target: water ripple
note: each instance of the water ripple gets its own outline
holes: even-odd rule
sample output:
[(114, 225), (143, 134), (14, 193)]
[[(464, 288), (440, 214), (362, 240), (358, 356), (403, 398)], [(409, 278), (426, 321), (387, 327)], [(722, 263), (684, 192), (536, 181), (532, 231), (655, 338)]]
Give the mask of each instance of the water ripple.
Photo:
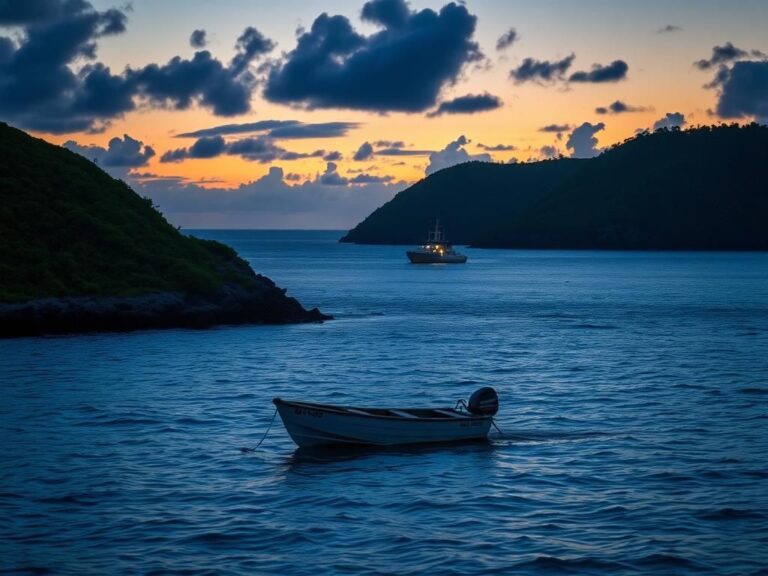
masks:
[[(0, 341), (0, 420), (3, 455), (0, 482), (0, 572), (28, 574), (326, 574), (759, 574), (768, 571), (768, 256), (759, 254), (692, 254), (472, 251), (466, 267), (414, 267), (403, 263), (402, 248), (338, 245), (332, 233), (215, 233), (305, 303), (333, 314), (340, 320), (320, 325), (243, 327)], [(338, 450), (297, 450), (278, 422), (258, 452), (239, 451), (258, 442), (272, 416), (272, 396), (298, 397), (338, 403), (449, 404), (486, 384), (501, 392), (500, 433), (484, 443), (457, 446)]]

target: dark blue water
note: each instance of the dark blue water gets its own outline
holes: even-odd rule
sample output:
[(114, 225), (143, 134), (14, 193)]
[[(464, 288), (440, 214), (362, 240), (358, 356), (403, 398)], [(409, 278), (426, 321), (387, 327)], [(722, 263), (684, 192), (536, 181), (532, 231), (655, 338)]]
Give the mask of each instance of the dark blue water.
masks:
[[(333, 232), (208, 232), (199, 234), (225, 241), (308, 306), (317, 306), (338, 318), (322, 325), (218, 328), (0, 341), (2, 467), (0, 471), (0, 568), (68, 574), (144, 573), (279, 574), (371, 573), (498, 574), (764, 574), (768, 572), (768, 254), (469, 251), (465, 266), (414, 266), (406, 264), (403, 248), (339, 245)], [(503, 403), (498, 422), (505, 434), (487, 444), (326, 454), (297, 452), (278, 420), (259, 452), (243, 454), (239, 448), (256, 444), (272, 416), (271, 397), (372, 404), (450, 404), (484, 384), (498, 388)]]

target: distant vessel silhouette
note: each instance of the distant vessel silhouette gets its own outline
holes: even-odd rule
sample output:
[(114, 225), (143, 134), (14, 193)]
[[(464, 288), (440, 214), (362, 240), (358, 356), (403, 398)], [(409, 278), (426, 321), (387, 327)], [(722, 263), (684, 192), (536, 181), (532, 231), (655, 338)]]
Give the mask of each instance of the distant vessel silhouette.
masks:
[(437, 219), (433, 230), (429, 230), (426, 244), (412, 250), (407, 251), (406, 253), (411, 263), (418, 264), (447, 263), (465, 263), (467, 260), (467, 256), (457, 252), (453, 249), (452, 245), (445, 240), (444, 230), (440, 226), (439, 219)]

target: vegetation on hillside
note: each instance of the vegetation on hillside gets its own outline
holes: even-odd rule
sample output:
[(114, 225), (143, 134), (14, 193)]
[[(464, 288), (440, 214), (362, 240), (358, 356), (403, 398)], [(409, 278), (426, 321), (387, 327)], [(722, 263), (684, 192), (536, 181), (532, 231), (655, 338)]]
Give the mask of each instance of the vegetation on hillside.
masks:
[(768, 249), (768, 190), (763, 173), (768, 162), (768, 127), (753, 124), (695, 128), (688, 130), (660, 130), (651, 134), (645, 133), (612, 147), (596, 158), (585, 160), (559, 159), (519, 165), (468, 163), (442, 170), (402, 192), (350, 231), (343, 241), (367, 243), (413, 243), (423, 239), (428, 221), (441, 217), (453, 242), (487, 246), (550, 248), (673, 249)]
[(32, 137), (0, 122), (0, 302), (15, 302), (50, 296), (126, 296), (165, 291), (209, 294), (225, 283), (255, 286), (257, 279), (248, 266), (231, 248), (219, 243), (185, 236), (167, 222), (148, 199), (140, 197), (123, 182), (112, 178), (89, 160), (65, 149)]

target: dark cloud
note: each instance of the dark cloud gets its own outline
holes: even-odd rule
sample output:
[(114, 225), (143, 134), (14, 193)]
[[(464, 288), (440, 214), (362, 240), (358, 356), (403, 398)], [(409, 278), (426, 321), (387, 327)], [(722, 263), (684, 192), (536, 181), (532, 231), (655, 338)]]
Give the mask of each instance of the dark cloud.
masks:
[(561, 140), (563, 133), (571, 129), (571, 125), (567, 124), (550, 124), (539, 128), (538, 132), (551, 133), (557, 134), (556, 135), (557, 140)]
[(204, 48), (207, 44), (206, 31), (202, 29), (197, 29), (192, 32), (190, 39), (190, 45), (194, 48)]
[(398, 147), (391, 147), (389, 148), (377, 149), (374, 154), (381, 156), (426, 156), (434, 153), (435, 151), (431, 150), (415, 149), (410, 149)]
[(387, 183), (391, 182), (395, 179), (390, 175), (382, 176), (373, 175), (365, 173), (361, 173), (348, 180), (350, 184), (362, 184), (383, 183)]
[(78, 9), (77, 2), (72, 2), (70, 6), (65, 6), (61, 0), (0, 0), (0, 26), (21, 26), (30, 24), (39, 23), (61, 18), (65, 9), (74, 10)]
[(316, 123), (308, 124), (298, 123), (291, 125), (285, 125), (273, 128), (269, 134), (272, 138), (287, 139), (318, 138), (332, 138), (345, 136), (350, 130), (358, 127), (360, 123), (352, 122), (328, 122), (326, 123)]
[[(135, 168), (146, 166), (151, 158), (155, 157), (155, 152), (152, 147), (124, 133), (123, 138), (115, 137), (110, 140), (106, 148), (101, 146), (93, 145), (81, 145), (74, 140), (70, 140), (64, 143), (64, 147), (87, 158), (95, 163), (115, 178), (127, 180), (138, 176), (131, 171)], [(145, 173), (144, 178), (148, 178)]]
[(722, 46), (714, 46), (712, 50), (712, 56), (708, 59), (702, 59), (694, 62), (694, 65), (701, 70), (708, 70), (716, 66), (728, 63), (737, 60), (745, 58), (751, 55), (757, 57), (765, 57), (766, 55), (756, 49), (750, 52), (736, 47), (731, 42), (727, 42)]
[[(0, 23), (22, 29), (11, 37), (0, 37), (0, 115), (23, 128), (57, 133), (103, 130), (106, 123), (136, 108), (136, 98), (151, 106), (163, 106), (184, 109), (196, 103), (209, 108), (217, 115), (228, 116), (248, 111), (255, 78), (248, 68), (253, 61), (273, 48), (273, 44), (254, 29), (249, 27), (238, 40), (236, 55), (227, 66), (206, 51), (198, 51), (190, 61), (177, 56), (164, 65), (152, 64), (139, 69), (127, 69), (123, 74), (113, 75), (109, 68), (95, 61), (99, 39), (125, 32), (127, 18), (124, 11), (117, 9), (98, 11), (86, 0), (19, 1), (0, 0)], [(84, 60), (87, 64), (75, 72), (72, 67)]]
[(558, 149), (554, 146), (550, 145), (544, 145), (539, 150), (541, 157), (546, 159), (558, 157), (559, 153)]
[(191, 158), (199, 158), (206, 159), (216, 157), (224, 153), (226, 146), (224, 139), (220, 136), (211, 136), (209, 137), (203, 137), (199, 139), (189, 148), (178, 149), (164, 153), (161, 157), (160, 161), (164, 163), (169, 162), (176, 162)]
[(332, 138), (345, 136), (351, 130), (361, 126), (355, 122), (340, 122), (310, 123), (306, 124), (296, 120), (265, 120), (256, 122), (239, 124), (227, 124), (180, 134), (175, 137), (180, 138), (195, 138), (214, 135), (229, 135), (262, 132), (266, 132), (269, 137), (277, 139), (298, 139), (321, 138)]
[(230, 155), (237, 155), (247, 160), (265, 163), (271, 162), (283, 156), (287, 151), (276, 145), (271, 139), (262, 136), (245, 138), (229, 143), (222, 152), (225, 152)]
[(93, 129), (97, 122), (116, 117), (133, 108), (130, 85), (124, 78), (112, 75), (108, 67), (96, 63), (87, 64), (76, 74), (69, 65), (78, 60), (94, 60), (96, 53), (97, 41), (101, 38), (122, 33), (125, 29), (126, 16), (121, 10), (113, 9), (100, 12), (83, 0), (61, 0), (57, 2), (10, 2), (6, 0), (0, 6), (0, 20), (3, 24), (22, 27), (21, 33), (11, 37), (0, 37), (0, 116), (24, 128), (59, 133)]
[(471, 94), (455, 98), (451, 100), (441, 103), (436, 110), (427, 115), (433, 117), (445, 114), (472, 114), (496, 109), (501, 107), (503, 103), (500, 98), (488, 93), (474, 95)]
[(513, 151), (517, 150), (517, 147), (513, 145), (507, 145), (501, 144), (490, 146), (478, 142), (477, 147), (483, 150), (491, 152), (492, 151)]
[(175, 138), (197, 138), (205, 136), (241, 134), (266, 131), (287, 126), (294, 126), (301, 123), (295, 120), (265, 120), (249, 123), (221, 125), (189, 132), (178, 134)]
[(511, 28), (498, 38), (496, 45), (496, 49), (499, 51), (504, 50), (508, 48), (514, 44), (519, 38), (517, 32), (515, 28)]
[(342, 153), (338, 151), (332, 151), (327, 153), (322, 157), (326, 161), (331, 161), (335, 162), (341, 160), (343, 157)]
[(333, 162), (328, 162), (324, 173), (319, 176), (318, 181), (321, 184), (327, 186), (346, 186), (349, 180), (339, 174), (337, 168), (337, 164)]
[(212, 137), (205, 137), (198, 140), (190, 147), (190, 157), (195, 158), (212, 158), (221, 154), (225, 149), (225, 142), (221, 136), (214, 136)]
[(715, 83), (719, 90), (719, 94), (716, 112), (721, 118), (735, 118), (754, 117), (756, 121), (768, 125), (768, 61), (743, 61), (734, 63), (731, 69), (725, 69)]
[(110, 140), (107, 148), (96, 146), (82, 146), (72, 140), (65, 142), (63, 146), (92, 160), (103, 167), (136, 167), (145, 166), (155, 154), (153, 148), (131, 137), (125, 133), (123, 138), (115, 137)]
[(618, 114), (636, 112), (645, 112), (651, 109), (647, 107), (630, 105), (620, 100), (616, 100), (607, 107), (599, 107), (594, 110), (598, 114)]
[(569, 78), (569, 82), (603, 83), (608, 82), (616, 82), (625, 79), (628, 71), (628, 64), (622, 60), (614, 60), (611, 64), (604, 66), (595, 63), (590, 71), (578, 71), (572, 74)]
[(404, 148), (405, 146), (404, 141), (398, 141), (378, 140), (373, 143), (376, 147), (395, 148)]
[(539, 128), (538, 132), (551, 133), (559, 133), (564, 132), (572, 128), (569, 124), (550, 124)]
[(605, 129), (605, 123), (601, 123), (593, 124), (586, 122), (572, 130), (566, 143), (566, 147), (572, 150), (572, 156), (578, 158), (590, 158), (598, 155), (602, 150), (596, 147), (598, 142), (594, 135)]
[(477, 19), (463, 5), (449, 3), (438, 12), (428, 9), (412, 12), (403, 0), (372, 0), (364, 4), (361, 15), (364, 20), (380, 27), (380, 31), (367, 36), (356, 33), (347, 17), (322, 14), (316, 18), (310, 29), (299, 34), (297, 46), (269, 70), (264, 96), (272, 102), (301, 104), (311, 108), (348, 108), (364, 110), (418, 112), (432, 107), (443, 87), (456, 81), (465, 64), (479, 60), (482, 56), (477, 44), (472, 39)]
[[(327, 153), (323, 150), (317, 150), (307, 153), (289, 151), (276, 144), (272, 138), (262, 135), (254, 137), (244, 138), (230, 142), (226, 142), (221, 135), (200, 137), (190, 148), (181, 148), (169, 151), (162, 155), (160, 161), (164, 163), (173, 162), (178, 162), (189, 159), (204, 159), (227, 155), (239, 156), (248, 161), (267, 163), (278, 160), (291, 161), (306, 158), (324, 157)], [(333, 152), (329, 155), (340, 154), (337, 152)]]
[(230, 73), (233, 77), (237, 77), (246, 72), (250, 63), (261, 56), (265, 55), (273, 50), (275, 46), (274, 42), (267, 38), (255, 28), (248, 26), (238, 39), (236, 44), (237, 52), (233, 58), (230, 67)]
[(463, 147), (470, 142), (462, 135), (454, 141), (450, 143), (443, 149), (439, 151), (431, 153), (429, 157), (429, 163), (425, 172), (428, 175), (451, 166), (471, 161), (476, 161), (489, 162), (493, 160), (490, 155), (486, 153), (475, 155), (471, 155)]
[(655, 122), (653, 126), (653, 130), (665, 128), (669, 129), (682, 127), (686, 122), (684, 114), (677, 112), (668, 113), (662, 118)]
[(518, 84), (530, 81), (543, 83), (562, 79), (572, 64), (576, 54), (572, 54), (558, 61), (540, 61), (529, 58), (525, 58), (519, 67), (510, 71), (510, 74)]
[(364, 161), (371, 158), (374, 152), (373, 147), (369, 142), (364, 142), (358, 149), (353, 156), (353, 160), (358, 161)]
[[(251, 158), (244, 156), (247, 159), (262, 162), (269, 162), (273, 160), (279, 160), (290, 161), (307, 158), (324, 158), (327, 154), (325, 150), (319, 149), (312, 152), (304, 153), (289, 151), (283, 151), (275, 158), (264, 159), (259, 157), (255, 157)], [(333, 153), (329, 154), (333, 156)]]
[(682, 27), (675, 25), (667, 25), (658, 29), (655, 33), (662, 34), (677, 32), (682, 31)]
[(164, 65), (151, 64), (139, 70), (129, 70), (126, 75), (136, 87), (138, 93), (154, 105), (172, 107), (176, 109), (187, 109), (194, 103), (210, 108), (214, 114), (221, 116), (232, 116), (250, 111), (251, 91), (256, 80), (247, 70), (247, 65), (259, 52), (245, 52), (250, 47), (242, 45), (238, 40), (239, 51), (234, 57), (230, 66), (226, 66), (206, 50), (197, 51), (190, 60), (176, 56)]

